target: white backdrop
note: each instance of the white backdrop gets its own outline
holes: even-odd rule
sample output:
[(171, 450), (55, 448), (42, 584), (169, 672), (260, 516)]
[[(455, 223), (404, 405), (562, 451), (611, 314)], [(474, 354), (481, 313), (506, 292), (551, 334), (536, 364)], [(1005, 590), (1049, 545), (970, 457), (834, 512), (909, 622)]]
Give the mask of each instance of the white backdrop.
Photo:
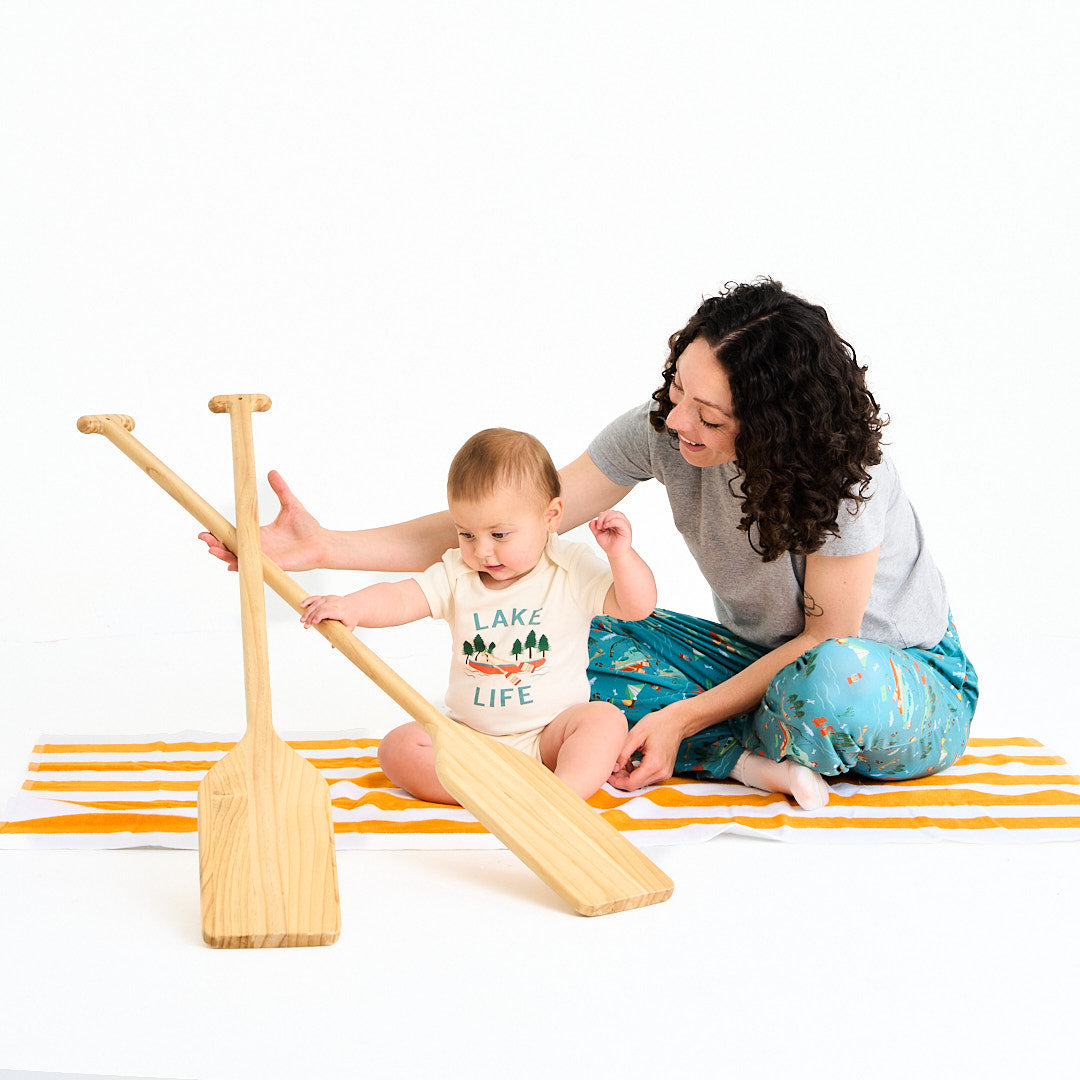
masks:
[[(231, 514), (228, 423), (205, 409), (213, 393), (267, 392), (275, 407), (254, 421), (260, 471), (277, 466), (323, 523), (341, 528), (383, 523), (440, 507), (448, 456), (473, 429), (502, 423), (538, 433), (561, 464), (578, 454), (599, 426), (652, 391), (670, 333), (724, 281), (768, 274), (824, 306), (870, 368), (871, 383), (893, 422), (888, 435), (968, 633), (1073, 633), (1071, 411), (1079, 390), (1072, 329), (1077, 280), (1075, 175), (1077, 17), (1072, 4), (494, 3), (4, 3), (0, 38), (5, 164), (0, 170), (7, 517), (2, 539), (12, 601), (3, 638), (18, 642), (232, 626), (234, 587), (201, 553), (187, 518), (103, 441), (78, 435), (74, 420), (83, 412), (130, 412), (144, 442), (214, 503)], [(654, 491), (628, 502), (643, 550), (658, 567), (662, 604), (708, 613), (707, 596)], [(331, 575), (310, 575), (310, 590), (336, 587)], [(272, 619), (294, 618), (274, 600)]]
[[(823, 305), (869, 367), (902, 474), (948, 582), (955, 614), (981, 675), (980, 732), (1033, 735), (1080, 763), (1080, 736), (1056, 675), (1076, 664), (1072, 416), (1080, 388), (1073, 331), (1076, 290), (1079, 15), (1073, 0), (1009, 2), (494, 2), (1, 2), (0, 13), (0, 345), (7, 617), (0, 628), (0, 805), (17, 787), (36, 735), (238, 729), (243, 715), (235, 580), (207, 557), (193, 522), (104, 440), (75, 431), (81, 413), (130, 412), (140, 439), (226, 514), (233, 510), (228, 422), (205, 407), (215, 393), (264, 392), (275, 405), (253, 421), (260, 471), (276, 466), (327, 526), (381, 525), (440, 507), (450, 454), (475, 428), (502, 423), (536, 432), (561, 464), (578, 455), (600, 426), (653, 390), (671, 333), (722, 283), (768, 274)], [(6, 852), (0, 872), (0, 920), (9, 932), (0, 959), (0, 1066), (228, 1080), (282, 1080), (404, 1068), (478, 1080), (514, 1073), (507, 1058), (544, 1031), (533, 1074), (652, 1076), (720, 1050), (735, 1072), (835, 1073), (837, 1052), (887, 1078), (911, 1072), (895, 1045), (894, 1017), (918, 1008), (941, 1023), (927, 1027), (926, 1075), (1056, 1073), (1076, 1058), (1076, 1029), (1061, 977), (1078, 966), (1073, 845), (793, 847), (737, 839), (656, 852), (679, 886), (672, 903), (593, 921), (570, 918), (508, 853), (352, 853), (339, 859), (344, 935), (335, 948), (226, 956), (199, 946), (194, 852)], [(274, 714), (285, 730), (400, 722), (376, 690), (293, 628), (296, 616), (270, 597)], [(625, 504), (666, 606), (709, 614), (708, 596), (655, 490), (637, 490)], [(439, 695), (446, 671), (440, 627), (371, 642), (426, 694)], [(820, 1010), (802, 1007), (807, 984), (857, 979), (863, 1003), (823, 1049)], [(314, 571), (303, 582), (312, 591), (354, 587), (368, 576)], [(480, 1010), (434, 1004), (429, 989), (451, 987)]]

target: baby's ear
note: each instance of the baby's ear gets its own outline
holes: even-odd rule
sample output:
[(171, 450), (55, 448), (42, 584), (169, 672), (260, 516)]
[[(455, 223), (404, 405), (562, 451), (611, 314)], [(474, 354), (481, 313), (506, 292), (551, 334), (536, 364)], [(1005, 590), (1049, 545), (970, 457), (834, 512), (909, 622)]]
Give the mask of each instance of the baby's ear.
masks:
[(563, 500), (559, 497), (552, 499), (546, 512), (545, 517), (549, 533), (556, 533), (563, 517), (564, 509)]

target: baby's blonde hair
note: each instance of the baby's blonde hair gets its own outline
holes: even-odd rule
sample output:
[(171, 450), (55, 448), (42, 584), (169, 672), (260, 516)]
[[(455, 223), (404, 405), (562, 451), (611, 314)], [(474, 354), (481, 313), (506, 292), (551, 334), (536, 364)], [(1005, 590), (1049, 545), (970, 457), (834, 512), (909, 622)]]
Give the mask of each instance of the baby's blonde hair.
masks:
[(471, 437), (456, 454), (450, 466), (447, 484), (448, 500), (475, 501), (507, 489), (535, 493), (546, 505), (561, 494), (560, 478), (547, 450), (540, 441), (530, 434), (505, 428), (491, 428), (479, 432)]

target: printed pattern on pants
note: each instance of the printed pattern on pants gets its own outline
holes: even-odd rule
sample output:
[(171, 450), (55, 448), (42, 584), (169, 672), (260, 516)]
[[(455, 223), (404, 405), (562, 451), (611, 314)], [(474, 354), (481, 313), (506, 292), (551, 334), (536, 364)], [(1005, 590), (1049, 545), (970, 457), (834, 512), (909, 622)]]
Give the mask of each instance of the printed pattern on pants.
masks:
[[(744, 749), (777, 760), (789, 757), (826, 776), (849, 772), (874, 778), (905, 779), (928, 775), (948, 767), (964, 752), (978, 694), (977, 675), (963, 650), (950, 613), (947, 633), (934, 649), (899, 649), (860, 638), (832, 639), (809, 651), (775, 675), (758, 710), (713, 725), (683, 741), (678, 753), (675, 774), (720, 778), (728, 776)], [(631, 726), (644, 716), (678, 700), (699, 694), (735, 675), (768, 651), (705, 619), (659, 609), (640, 622), (623, 622), (605, 617), (594, 619), (590, 640), (590, 677), (593, 699), (610, 701), (623, 709)]]

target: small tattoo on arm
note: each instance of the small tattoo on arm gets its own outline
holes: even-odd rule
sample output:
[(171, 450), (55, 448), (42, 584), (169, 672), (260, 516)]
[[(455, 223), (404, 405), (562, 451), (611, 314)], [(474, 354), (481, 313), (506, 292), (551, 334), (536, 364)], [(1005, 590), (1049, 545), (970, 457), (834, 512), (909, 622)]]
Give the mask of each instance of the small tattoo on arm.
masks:
[(804, 591), (803, 596), (803, 608), (805, 616), (814, 617), (819, 617), (824, 614), (823, 610), (817, 603), (814, 598)]

